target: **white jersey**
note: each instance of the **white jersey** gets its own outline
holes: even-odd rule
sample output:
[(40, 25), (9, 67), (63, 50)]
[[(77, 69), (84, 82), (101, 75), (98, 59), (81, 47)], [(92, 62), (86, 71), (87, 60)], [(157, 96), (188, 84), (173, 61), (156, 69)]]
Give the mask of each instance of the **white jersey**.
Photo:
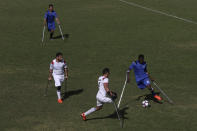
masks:
[(99, 90), (97, 94), (97, 95), (101, 96), (100, 95), (104, 97), (104, 95), (105, 97), (107, 93), (104, 87), (104, 83), (108, 83), (109, 81), (109, 79), (103, 76), (100, 76), (98, 80), (98, 86)]
[(51, 62), (50, 67), (50, 69), (53, 70), (53, 75), (64, 75), (64, 69), (68, 68), (67, 67), (67, 65), (65, 61), (63, 60), (59, 62), (55, 61), (57, 60), (55, 59)]

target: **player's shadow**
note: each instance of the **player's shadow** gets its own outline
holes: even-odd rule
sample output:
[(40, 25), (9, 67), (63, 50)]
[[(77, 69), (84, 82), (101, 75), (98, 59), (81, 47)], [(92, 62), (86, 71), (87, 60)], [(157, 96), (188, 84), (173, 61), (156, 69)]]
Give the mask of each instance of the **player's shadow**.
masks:
[[(60, 35), (53, 37), (53, 39), (61, 39), (63, 37)], [(63, 38), (69, 38), (69, 36), (71, 35), (67, 34), (62, 35), (65, 37)]]
[[(98, 117), (87, 119), (87, 121), (90, 120), (105, 119), (110, 119), (108, 118), (113, 119), (118, 119), (116, 111), (113, 112), (113, 113), (107, 116), (102, 117)], [(125, 107), (120, 110), (119, 111), (120, 118), (121, 118), (122, 120), (127, 119), (129, 118), (124, 115), (129, 114), (125, 111), (129, 109), (129, 107)]]
[[(149, 100), (151, 100), (155, 102), (156, 103), (163, 104), (163, 102), (159, 101), (155, 98), (154, 97), (152, 94), (147, 94), (139, 96), (136, 100), (138, 101), (142, 99), (147, 100), (151, 101)], [(161, 94), (159, 93), (161, 92), (156, 92), (157, 95)]]
[(70, 96), (77, 95), (81, 94), (83, 91), (83, 89), (76, 89), (78, 90), (73, 90), (65, 92), (63, 94), (62, 100), (64, 100), (70, 97)]

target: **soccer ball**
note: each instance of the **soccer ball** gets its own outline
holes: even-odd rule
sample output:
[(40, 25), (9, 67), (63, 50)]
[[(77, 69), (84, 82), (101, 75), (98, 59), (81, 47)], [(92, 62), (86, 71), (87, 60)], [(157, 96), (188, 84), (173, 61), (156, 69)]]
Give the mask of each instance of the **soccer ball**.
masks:
[(142, 100), (142, 107), (144, 107), (145, 108), (150, 106), (149, 101), (148, 100), (144, 100), (143, 102)]

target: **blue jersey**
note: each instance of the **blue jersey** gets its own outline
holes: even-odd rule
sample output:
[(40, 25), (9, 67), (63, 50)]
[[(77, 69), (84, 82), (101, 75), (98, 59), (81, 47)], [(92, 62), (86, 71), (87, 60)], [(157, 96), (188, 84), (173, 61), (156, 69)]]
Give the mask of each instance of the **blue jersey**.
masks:
[(134, 63), (133, 61), (129, 68), (129, 70), (132, 70), (133, 68), (135, 76), (137, 82), (142, 80), (146, 78), (148, 78), (147, 69), (147, 65), (145, 61), (144, 63), (140, 64), (139, 61), (135, 61)]
[(44, 18), (46, 19), (48, 25), (49, 24), (55, 24), (55, 18), (57, 18), (57, 15), (55, 11), (50, 12), (49, 9), (45, 14)]

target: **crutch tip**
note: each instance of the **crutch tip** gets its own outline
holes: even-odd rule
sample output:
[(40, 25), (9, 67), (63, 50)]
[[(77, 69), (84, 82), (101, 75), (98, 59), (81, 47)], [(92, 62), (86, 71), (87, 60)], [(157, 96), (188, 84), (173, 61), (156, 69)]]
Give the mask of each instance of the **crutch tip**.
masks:
[(172, 100), (170, 103), (170, 104), (174, 105), (175, 104)]

